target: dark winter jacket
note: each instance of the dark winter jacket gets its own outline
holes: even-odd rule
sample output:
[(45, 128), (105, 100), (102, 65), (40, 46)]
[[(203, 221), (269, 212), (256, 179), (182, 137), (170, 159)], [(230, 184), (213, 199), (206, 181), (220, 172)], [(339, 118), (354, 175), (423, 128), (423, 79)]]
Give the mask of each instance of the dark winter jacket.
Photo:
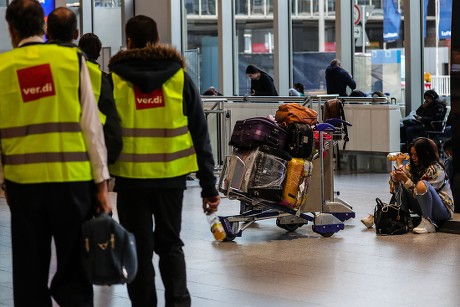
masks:
[(255, 92), (254, 93), (254, 96), (278, 96), (278, 94), (274, 84), (274, 82), (271, 76), (266, 73), (262, 71), (260, 73), (260, 78), (257, 80), (251, 80), (251, 91)]
[(350, 75), (346, 70), (339, 66), (334, 67), (330, 65), (326, 68), (325, 75), (327, 91), (327, 94), (337, 94), (340, 96), (347, 96), (346, 88), (349, 87), (353, 90), (356, 88), (356, 84)]
[(446, 110), (446, 104), (444, 100), (437, 99), (432, 102), (423, 104), (416, 110), (416, 114), (419, 116), (418, 120), (422, 122), (425, 127), (429, 130), (435, 128), (431, 126), (431, 121), (442, 121), (444, 118)]
[[(110, 61), (109, 68), (111, 72), (136, 85), (144, 92), (150, 92), (160, 87), (180, 69), (185, 67), (185, 60), (176, 49), (167, 45), (159, 44), (139, 49), (132, 49), (118, 52)], [(202, 188), (202, 197), (207, 197), (219, 195), (215, 186), (216, 180), (214, 173), (214, 162), (209, 137), (207, 125), (202, 107), (200, 94), (189, 75), (185, 72), (183, 94), (183, 112), (188, 118), (188, 126), (194, 145), (199, 169), (196, 174)], [(132, 179), (116, 177), (116, 189), (143, 188), (186, 188), (186, 175), (172, 178)], [(113, 85), (113, 81), (110, 75), (110, 79)]]

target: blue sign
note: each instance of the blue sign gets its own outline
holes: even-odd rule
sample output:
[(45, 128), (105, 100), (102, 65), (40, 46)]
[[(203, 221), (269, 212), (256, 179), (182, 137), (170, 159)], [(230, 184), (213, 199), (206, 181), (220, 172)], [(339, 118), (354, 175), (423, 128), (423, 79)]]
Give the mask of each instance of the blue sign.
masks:
[(38, 0), (40, 4), (41, 4), (45, 14), (45, 16), (48, 16), (55, 8), (55, 0)]
[(429, 0), (424, 0), (424, 15), (423, 30), (424, 38), (426, 38), (426, 24), (427, 14), (428, 4)]
[(439, 31), (438, 35), (439, 39), (450, 39), (451, 37), (451, 31), (452, 9), (452, 0), (440, 0), (439, 5), (440, 3), (439, 27)]
[(401, 16), (397, 8), (396, 4), (394, 0), (384, 0), (384, 10), (383, 33), (383, 37), (384, 41), (394, 41), (400, 38), (399, 31), (400, 33)]
[(371, 53), (371, 63), (372, 65), (393, 64), (400, 64), (401, 62), (401, 55), (402, 53), (400, 49), (388, 49), (386, 50), (372, 50)]

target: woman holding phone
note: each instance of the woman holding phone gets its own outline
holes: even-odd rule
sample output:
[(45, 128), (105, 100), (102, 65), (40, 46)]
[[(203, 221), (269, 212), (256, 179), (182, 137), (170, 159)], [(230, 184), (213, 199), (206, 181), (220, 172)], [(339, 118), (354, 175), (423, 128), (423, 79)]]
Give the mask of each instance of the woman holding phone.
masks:
[(436, 145), (432, 140), (424, 137), (419, 137), (412, 142), (409, 146), (410, 162), (403, 166), (404, 154), (398, 156), (396, 162), (398, 166), (390, 175), (390, 190), (392, 193), (401, 192), (401, 205), (413, 211), (421, 216), (421, 221), (419, 225), (413, 229), (414, 233), (420, 234), (436, 232), (436, 228), (442, 223), (452, 218), (454, 210), (454, 205), (452, 193), (448, 179), (443, 165), (440, 161)]

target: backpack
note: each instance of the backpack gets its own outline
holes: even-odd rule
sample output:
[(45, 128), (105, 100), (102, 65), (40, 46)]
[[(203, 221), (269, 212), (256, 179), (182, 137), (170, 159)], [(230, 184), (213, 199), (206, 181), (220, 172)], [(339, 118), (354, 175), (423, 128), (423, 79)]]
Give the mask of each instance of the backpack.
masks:
[(279, 106), (278, 110), (276, 111), (275, 118), (276, 121), (280, 126), (285, 127), (291, 123), (301, 123), (309, 125), (313, 125), (317, 123), (318, 113), (314, 110), (296, 103), (287, 103)]
[[(345, 121), (345, 115), (343, 105), (343, 101), (339, 99), (330, 99), (324, 103), (323, 118), (323, 122), (325, 122), (329, 119), (333, 118), (337, 118), (341, 119)], [(343, 148), (344, 150), (346, 146), (346, 142), (348, 142), (349, 141), (347, 125), (341, 124), (339, 124), (335, 126), (342, 129), (343, 129), (344, 135), (343, 139), (344, 141)]]

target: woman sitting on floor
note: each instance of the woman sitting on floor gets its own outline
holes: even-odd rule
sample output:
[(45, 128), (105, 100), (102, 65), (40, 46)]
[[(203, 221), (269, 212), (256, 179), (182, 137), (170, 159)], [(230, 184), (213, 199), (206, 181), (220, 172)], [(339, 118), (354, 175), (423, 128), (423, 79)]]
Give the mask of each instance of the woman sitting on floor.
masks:
[(436, 228), (442, 223), (452, 218), (454, 210), (454, 206), (452, 193), (448, 179), (443, 165), (440, 161), (436, 145), (432, 140), (424, 137), (419, 137), (409, 146), (410, 160), (408, 164), (403, 165), (404, 155), (398, 156), (396, 162), (399, 167), (390, 174), (390, 190), (393, 194), (397, 192), (401, 193), (401, 204), (403, 208), (408, 208), (413, 212), (421, 216), (421, 221), (419, 225), (413, 229), (413, 232), (419, 234), (436, 232)]

